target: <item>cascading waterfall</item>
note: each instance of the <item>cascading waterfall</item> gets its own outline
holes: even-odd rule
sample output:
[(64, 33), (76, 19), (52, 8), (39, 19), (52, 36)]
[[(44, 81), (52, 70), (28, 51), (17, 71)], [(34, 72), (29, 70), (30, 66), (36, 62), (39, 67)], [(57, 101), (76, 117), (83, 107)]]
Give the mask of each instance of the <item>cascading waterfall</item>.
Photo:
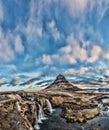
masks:
[(50, 102), (48, 99), (46, 99), (47, 107), (46, 109), (50, 112), (51, 115), (53, 112), (54, 111)]
[(45, 120), (46, 118), (44, 114), (44, 112), (40, 104), (38, 103), (39, 110), (38, 117), (38, 123), (42, 123), (41, 119), (42, 120)]
[(42, 123), (42, 119), (43, 120), (47, 119), (44, 114), (44, 112), (40, 104), (38, 103), (37, 102), (39, 110), (38, 113), (38, 117), (36, 117), (36, 121), (34, 127), (35, 130), (39, 130), (40, 128), (39, 123)]
[[(42, 106), (37, 102), (39, 110), (38, 112), (38, 116), (36, 117), (36, 121), (34, 127), (35, 130), (39, 130), (40, 128), (39, 123), (42, 123), (42, 119), (43, 120), (47, 119), (45, 116)], [(50, 102), (47, 98), (46, 100), (47, 106), (46, 108), (49, 112), (51, 115), (53, 112), (54, 111)]]
[(34, 126), (34, 129), (37, 130), (41, 129), (40, 128), (40, 127), (37, 121), (36, 122)]

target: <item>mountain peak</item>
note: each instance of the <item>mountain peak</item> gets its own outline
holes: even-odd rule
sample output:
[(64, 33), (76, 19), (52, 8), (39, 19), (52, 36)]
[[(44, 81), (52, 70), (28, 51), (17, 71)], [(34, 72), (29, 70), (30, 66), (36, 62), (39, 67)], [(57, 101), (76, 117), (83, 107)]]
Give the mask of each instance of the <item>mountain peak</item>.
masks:
[(56, 78), (54, 82), (56, 82), (67, 81), (65, 77), (61, 74), (59, 74)]
[(56, 78), (54, 82), (47, 87), (48, 90), (48, 88), (55, 89), (64, 89), (62, 90), (66, 89), (69, 89), (70, 88), (74, 90), (74, 91), (79, 90), (79, 88), (75, 86), (74, 86), (61, 74), (59, 74)]

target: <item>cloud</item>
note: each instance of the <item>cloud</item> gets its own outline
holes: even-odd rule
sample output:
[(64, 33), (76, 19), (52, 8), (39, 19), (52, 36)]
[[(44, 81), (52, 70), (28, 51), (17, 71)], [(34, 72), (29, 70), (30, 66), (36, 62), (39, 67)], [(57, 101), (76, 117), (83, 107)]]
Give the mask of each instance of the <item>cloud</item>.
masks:
[(8, 69), (9, 71), (9, 69), (15, 71), (17, 71), (17, 66), (13, 64), (10, 64), (3, 66)]
[(15, 41), (14, 44), (16, 53), (20, 53), (24, 52), (24, 46), (23, 46), (21, 37), (18, 35), (15, 37)]
[[(104, 17), (109, 7), (109, 1), (107, 0), (106, 1), (100, 0), (99, 1), (95, 0), (39, 0), (31, 0), (29, 6), (27, 7), (28, 13), (23, 13), (27, 15), (25, 15), (25, 21), (17, 21), (15, 29), (12, 25), (10, 26), (5, 23), (5, 20), (3, 25), (6, 25), (6, 30), (1, 28), (0, 33), (0, 58), (1, 62), (8, 62), (12, 61), (20, 55), (18, 54), (24, 54), (25, 58), (24, 62), (28, 62), (29, 64), (33, 64), (35, 57), (40, 57), (36, 59), (36, 65), (40, 67), (41, 66), (47, 65), (49, 70), (49, 67), (56, 66), (57, 68), (53, 69), (60, 70), (57, 66), (61, 66), (66, 68), (71, 65), (75, 66), (75, 67), (89, 63), (91, 64), (96, 63), (104, 59), (108, 60), (109, 58), (108, 50), (106, 53), (105, 48), (103, 43), (105, 43), (105, 39), (103, 39), (102, 31), (99, 27), (99, 23)], [(0, 14), (0, 21), (3, 21), (4, 15), (3, 9), (5, 5), (0, 4), (1, 11)], [(87, 70), (86, 68), (82, 68), (76, 72), (70, 68), (69, 73), (81, 73)], [(21, 67), (25, 67), (25, 63), (22, 63)], [(12, 16), (9, 14), (9, 19)], [(23, 5), (19, 6), (23, 8)], [(32, 65), (28, 66), (32, 68)], [(25, 44), (27, 46), (24, 46), (24, 42)], [(25, 49), (25, 54), (23, 53)], [(20, 15), (22, 15), (22, 11), (21, 13)]]
[(77, 74), (77, 70), (71, 68), (69, 69), (68, 69), (61, 73), (64, 75), (76, 75)]
[(81, 67), (81, 68), (77, 70), (77, 69), (70, 68), (64, 71), (63, 74), (66, 75), (78, 75), (88, 72), (90, 68), (86, 67)]
[(94, 0), (64, 0), (64, 3), (68, 10), (70, 14), (77, 17), (78, 16), (82, 13), (84, 12), (85, 14), (85, 10), (87, 9), (88, 6), (90, 9), (91, 4), (93, 4)]
[[(77, 40), (72, 36), (68, 36), (66, 40), (67, 41), (67, 45), (66, 46), (61, 48), (60, 51), (65, 54), (70, 56), (69, 59), (71, 58), (76, 60), (75, 61), (78, 59), (81, 61), (85, 61), (87, 58), (87, 50), (86, 52), (85, 48), (81, 47)], [(67, 63), (67, 60), (66, 61)]]
[(4, 18), (4, 11), (2, 1), (0, 1), (0, 22), (3, 22)]
[(56, 24), (54, 20), (52, 20), (49, 24), (48, 22), (48, 27), (50, 31), (50, 32), (55, 40), (59, 40), (61, 36), (61, 35), (57, 27), (56, 28)]
[(70, 65), (78, 63), (77, 62), (75, 58), (74, 60), (74, 57), (69, 54), (59, 52), (59, 54), (55, 54), (51, 56), (52, 60), (53, 62), (54, 60), (54, 64), (56, 62), (61, 65), (66, 65), (70, 64)]
[[(90, 51), (85, 48), (87, 46), (83, 47), (85, 46), (80, 46), (80, 44), (78, 40), (76, 39), (71, 35), (72, 36), (68, 36), (66, 40), (67, 43), (66, 46), (60, 48), (57, 52), (57, 53), (50, 55), (45, 55), (45, 54), (40, 58), (38, 59), (41, 59), (36, 61), (39, 63), (41, 63), (41, 60), (43, 64), (49, 64), (47, 65), (53, 64), (57, 64), (55, 63), (62, 65), (71, 65), (78, 64), (78, 60), (82, 62), (83, 63), (93, 63), (97, 61), (98, 59), (99, 61), (100, 56), (102, 57), (103, 50), (102, 49), (99, 45), (93, 44), (95, 45), (88, 44), (89, 47), (90, 45)], [(91, 47), (92, 45), (92, 49)]]
[(18, 73), (13, 76), (22, 77), (24, 76), (25, 77), (31, 78), (36, 77), (40, 77), (42, 74), (42, 72), (20, 72), (22, 73)]
[(6, 82), (6, 78), (2, 78), (1, 80), (0, 78), (0, 85), (5, 83)]
[(97, 17), (98, 21), (101, 22), (103, 18), (104, 17), (106, 12), (109, 8), (109, 0), (104, 0), (106, 1), (100, 0), (102, 1), (96, 1), (96, 5), (98, 5), (97, 14), (98, 14)]
[(9, 32), (4, 32), (2, 28), (0, 26), (0, 58), (1, 62), (0, 60), (1, 63), (5, 62), (9, 62), (13, 60), (14, 60), (17, 55), (16, 56), (15, 52), (18, 53), (23, 53), (24, 51), (24, 47), (22, 43), (22, 39), (21, 39), (20, 35), (15, 35), (14, 32), (8, 31)]
[(92, 63), (98, 60), (99, 59), (101, 54), (102, 54), (102, 50), (100, 46), (94, 45), (91, 51), (91, 55), (87, 60), (87, 62)]
[(42, 27), (41, 26), (37, 26), (37, 24), (33, 22), (29, 21), (28, 21), (27, 25), (24, 29), (26, 30), (24, 30), (26, 34), (28, 40), (31, 41), (32, 39), (30, 38), (35, 36), (38, 37), (42, 37)]
[(52, 60), (50, 56), (50, 55), (43, 54), (42, 59), (42, 63), (47, 64), (52, 64)]
[[(64, 5), (67, 9), (70, 15), (74, 17), (84, 17), (87, 12), (89, 12), (90, 16), (89, 17), (91, 16), (92, 18), (92, 14), (93, 10), (95, 14), (96, 12), (97, 21), (95, 22), (101, 22), (101, 21), (103, 18), (106, 12), (109, 8), (109, 0), (104, 0), (106, 1), (101, 0), (97, 1), (99, 0), (64, 0), (64, 3), (63, 0), (60, 1), (62, 1)], [(97, 8), (96, 9), (96, 10), (93, 9)]]
[(10, 45), (9, 44), (9, 43), (3, 32), (2, 28), (0, 28), (0, 57), (1, 63), (7, 61), (5, 62), (9, 62), (9, 61), (14, 59), (14, 53)]
[(109, 60), (109, 49), (108, 51), (104, 51), (102, 54), (102, 57), (107, 60)]

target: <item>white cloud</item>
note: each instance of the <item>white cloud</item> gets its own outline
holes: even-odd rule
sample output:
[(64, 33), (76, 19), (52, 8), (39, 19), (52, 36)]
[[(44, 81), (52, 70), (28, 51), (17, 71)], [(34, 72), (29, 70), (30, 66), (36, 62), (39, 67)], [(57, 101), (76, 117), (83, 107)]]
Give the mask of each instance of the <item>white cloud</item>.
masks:
[(48, 22), (48, 27), (51, 33), (55, 40), (59, 40), (61, 36), (61, 35), (57, 27), (56, 28), (56, 24), (54, 20), (52, 20), (49, 24)]
[(42, 37), (42, 27), (41, 26), (37, 26), (37, 24), (33, 22), (29, 21), (26, 27), (25, 28), (26, 35), (29, 36), (26, 38), (31, 37), (32, 37), (33, 34), (33, 36)]
[(109, 60), (109, 51), (106, 51), (102, 53), (103, 58), (107, 60)]
[(74, 69), (70, 68), (71, 69), (68, 69), (61, 73), (64, 75), (76, 75), (77, 73), (78, 72)]
[(98, 16), (97, 14), (97, 19), (100, 23), (103, 18), (106, 12), (109, 8), (109, 0), (104, 0), (106, 1), (100, 0), (98, 1), (96, 1), (96, 5), (98, 5), (97, 8), (98, 6), (97, 12)]
[(2, 22), (4, 18), (4, 11), (2, 1), (0, 1), (0, 22)]
[(1, 78), (0, 80), (0, 84), (2, 84), (6, 82), (6, 78)]
[(73, 55), (67, 54), (60, 54), (57, 59), (57, 63), (58, 61), (61, 65), (65, 64), (63, 65), (72, 64), (70, 65), (75, 64), (77, 63), (77, 62), (75, 58), (74, 59)]
[[(102, 57), (102, 55), (103, 51), (101, 47), (97, 45), (92, 45), (92, 50), (91, 48), (89, 53), (88, 50), (85, 48), (81, 46), (80, 45), (76, 39), (72, 36), (69, 36), (66, 41), (67, 41), (67, 42), (66, 46), (63, 47), (58, 50), (56, 54), (48, 55), (46, 55), (44, 54), (41, 59), (40, 57), (37, 61), (36, 59), (37, 63), (41, 63), (42, 60), (42, 63), (47, 64), (59, 63), (61, 65), (65, 65), (69, 64), (72, 65), (77, 63), (77, 60), (80, 60), (81, 62), (92, 63), (97, 62), (95, 61), (99, 60), (100, 56)], [(85, 70), (87, 68), (83, 68), (80, 70), (81, 72)], [(92, 44), (87, 44), (90, 45)]]
[(93, 62), (97, 61), (102, 53), (102, 50), (100, 46), (94, 45), (91, 51), (91, 55), (87, 60), (87, 62), (93, 63)]
[(21, 77), (22, 76), (29, 77), (33, 78), (31, 77), (40, 77), (41, 74), (42, 76), (42, 72), (20, 72), (22, 73), (18, 73), (13, 76)]
[(81, 68), (77, 70), (77, 69), (70, 68), (64, 71), (63, 74), (66, 75), (78, 75), (88, 72), (90, 68), (85, 67), (81, 67)]
[(86, 11), (87, 7), (90, 8), (89, 5), (91, 6), (92, 3), (93, 5), (94, 0), (64, 0), (64, 5), (65, 3), (64, 7), (65, 5), (68, 9), (70, 14), (74, 16), (78, 16), (82, 13)]
[[(68, 44), (64, 47), (63, 47), (59, 50), (64, 54), (69, 55), (69, 60), (71, 56), (72, 59), (76, 59), (74, 60), (78, 59), (82, 61), (85, 61), (87, 58), (87, 52), (82, 46), (81, 48), (77, 40), (72, 36), (68, 36), (67, 41)], [(67, 63), (67, 60), (66, 61)]]
[(23, 46), (21, 37), (18, 35), (14, 35), (14, 33), (10, 31), (6, 32), (5, 33), (1, 27), (0, 28), (0, 63), (5, 62), (10, 62), (12, 59), (13, 61), (16, 55), (15, 52), (18, 53), (20, 53), (24, 51), (24, 46)]
[(60, 64), (76, 64), (77, 62), (75, 58), (74, 59), (73, 55), (68, 54), (67, 55), (63, 55), (63, 56), (59, 58), (61, 59), (60, 62), (61, 60)]
[(14, 59), (14, 53), (10, 45), (9, 44), (8, 40), (5, 36), (2, 29), (0, 27), (0, 55), (1, 63), (5, 61), (8, 62), (13, 59)]
[(9, 70), (17, 71), (17, 69), (16, 65), (12, 64), (8, 64), (8, 65), (3, 66)]
[(31, 17), (27, 22), (27, 24), (26, 25), (20, 24), (19, 23), (16, 27), (16, 31), (21, 31), (23, 34), (24, 32), (24, 34), (26, 38), (28, 43), (30, 44), (31, 41), (31, 44), (35, 42), (32, 41), (38, 42), (37, 41), (38, 38), (42, 38), (43, 34), (43, 32), (42, 25), (40, 25), (36, 22), (35, 21), (31, 21)]
[(15, 46), (15, 50), (17, 53), (21, 53), (24, 52), (24, 46), (23, 46), (21, 37), (18, 35), (15, 37), (14, 46)]
[(77, 62), (75, 58), (69, 54), (63, 53), (60, 51), (59, 50), (58, 54), (55, 54), (50, 56), (53, 62), (56, 63), (56, 62), (61, 65), (74, 64), (78, 63)]
[[(89, 13), (92, 13), (93, 10), (96, 6), (97, 9), (95, 13), (97, 13), (96, 18), (97, 16), (97, 21), (100, 22), (103, 18), (106, 12), (109, 8), (109, 0), (64, 0), (64, 6), (67, 7), (68, 10), (71, 16), (79, 17), (81, 16), (85, 16), (83, 15), (87, 12), (85, 11), (89, 11)], [(62, 1), (63, 3), (63, 0)]]
[[(92, 42), (90, 41), (84, 41), (83, 37), (82, 39), (83, 35), (81, 38), (83, 43), (83, 46), (80, 46), (80, 43), (78, 43), (78, 40), (74, 39), (74, 38), (71, 34), (70, 37), (69, 35), (67, 39), (68, 45), (65, 47), (64, 48), (65, 52), (70, 53), (71, 53), (74, 58), (77, 59), (78, 59), (83, 62), (83, 61), (85, 62), (92, 63), (96, 61), (101, 57), (99, 56), (102, 56), (103, 51), (100, 45), (90, 43)], [(92, 45), (92, 49), (91, 47)], [(90, 49), (87, 49), (88, 48)]]
[(50, 56), (50, 55), (43, 54), (42, 58), (42, 62), (45, 64), (52, 64), (52, 60)]

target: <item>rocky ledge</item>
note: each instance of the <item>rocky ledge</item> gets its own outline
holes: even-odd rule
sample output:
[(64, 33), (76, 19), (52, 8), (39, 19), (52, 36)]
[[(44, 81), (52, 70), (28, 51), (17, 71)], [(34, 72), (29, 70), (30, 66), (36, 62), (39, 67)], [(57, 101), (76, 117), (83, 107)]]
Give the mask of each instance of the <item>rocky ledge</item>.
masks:
[(106, 95), (95, 93), (84, 93), (84, 91), (80, 93), (82, 90), (77, 87), (72, 85), (71, 83), (66, 80), (64, 76), (60, 75), (59, 75), (54, 82), (45, 89), (38, 92), (25, 92), (21, 91), (17, 92), (3, 93), (0, 94), (0, 130), (8, 130), (6, 129), (13, 130), (36, 130), (41, 128), (39, 128), (39, 124), (40, 122), (48, 117), (53, 113), (53, 108), (59, 107), (63, 109), (62, 110), (61, 117), (65, 118), (67, 121), (74, 122), (84, 122), (88, 120), (89, 119), (91, 119), (100, 114), (100, 109), (98, 106), (99, 102), (104, 98), (105, 98), (109, 97)]

